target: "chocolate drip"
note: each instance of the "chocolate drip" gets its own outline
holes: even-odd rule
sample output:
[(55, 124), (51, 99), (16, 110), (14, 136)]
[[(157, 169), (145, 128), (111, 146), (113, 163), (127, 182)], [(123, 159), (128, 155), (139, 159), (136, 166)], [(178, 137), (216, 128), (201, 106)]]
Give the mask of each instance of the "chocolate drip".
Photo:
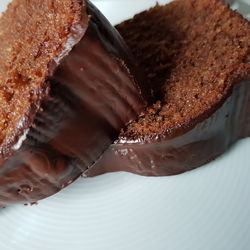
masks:
[(250, 118), (250, 81), (248, 80), (238, 84), (232, 89), (228, 93), (227, 97), (196, 120), (189, 124), (188, 126), (184, 124), (179, 128), (177, 133), (173, 137), (171, 131), (166, 132), (165, 134), (157, 135), (153, 138), (145, 138), (141, 141), (121, 140), (111, 145), (108, 151), (89, 169), (84, 174), (85, 177), (91, 177), (109, 172), (125, 171), (146, 176), (163, 176), (179, 174), (196, 168), (214, 159), (223, 153), (234, 143), (239, 139), (250, 136), (249, 124)]
[(83, 1), (83, 12), (86, 12), (85, 3), (88, 7), (86, 13), (84, 13), (82, 22), (72, 29), (72, 34), (67, 45), (58, 58), (54, 59), (50, 66), (51, 75), (44, 86), (45, 90), (41, 91), (41, 97), (31, 108), (28, 113), (25, 126), (17, 132), (15, 144), (8, 145), (7, 149), (11, 148), (7, 157), (5, 157), (0, 168), (0, 204), (4, 206), (15, 202), (31, 203), (49, 196), (62, 189), (73, 181), (94, 163), (117, 137), (121, 128), (134, 119), (143, 111), (145, 104), (138, 85), (137, 72), (131, 68), (132, 58), (118, 33), (91, 3)]

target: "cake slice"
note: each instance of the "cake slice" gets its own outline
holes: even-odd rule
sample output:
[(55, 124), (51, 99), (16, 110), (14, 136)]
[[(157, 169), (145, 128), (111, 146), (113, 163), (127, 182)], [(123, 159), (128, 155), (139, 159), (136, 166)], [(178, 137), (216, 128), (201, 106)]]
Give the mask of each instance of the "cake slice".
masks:
[(85, 176), (94, 176), (102, 173), (116, 171), (127, 171), (143, 175), (150, 175), (157, 176), (179, 174), (198, 167), (214, 159), (223, 153), (237, 140), (250, 135), (250, 23), (239, 14), (230, 9), (222, 0), (177, 0), (163, 7), (158, 5), (117, 26), (118, 29), (137, 58), (141, 67), (145, 70), (150, 85), (154, 92), (155, 103), (147, 108), (146, 114), (130, 124), (120, 135), (118, 139), (90, 170), (86, 171)]
[(0, 205), (5, 206), (11, 203), (20, 202), (26, 203), (33, 202), (53, 194), (69, 184), (89, 167), (117, 137), (121, 128), (134, 119), (143, 111), (145, 105), (139, 85), (141, 76), (134, 67), (133, 60), (124, 42), (119, 34), (90, 2), (85, 0), (31, 0), (27, 1), (19, 0), (14, 0), (0, 19), (0, 150)]

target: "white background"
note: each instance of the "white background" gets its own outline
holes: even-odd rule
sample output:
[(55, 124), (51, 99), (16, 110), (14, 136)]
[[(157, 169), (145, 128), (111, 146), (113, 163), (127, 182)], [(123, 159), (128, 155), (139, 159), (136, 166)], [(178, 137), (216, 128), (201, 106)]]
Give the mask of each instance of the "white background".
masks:
[[(194, 171), (179, 176), (158, 178), (142, 177), (126, 173), (120, 173), (110, 174), (91, 179), (80, 179), (60, 193), (41, 202), (37, 206), (27, 207), (19, 205), (0, 210), (0, 250), (141, 250), (250, 250), (250, 140), (246, 139), (240, 142), (224, 155), (215, 161)], [(95, 2), (113, 23), (117, 23), (141, 10), (154, 5), (155, 0), (126, 0), (122, 1), (112, 0), (104, 0)], [(0, 7), (4, 10), (6, 1), (1, 0)]]

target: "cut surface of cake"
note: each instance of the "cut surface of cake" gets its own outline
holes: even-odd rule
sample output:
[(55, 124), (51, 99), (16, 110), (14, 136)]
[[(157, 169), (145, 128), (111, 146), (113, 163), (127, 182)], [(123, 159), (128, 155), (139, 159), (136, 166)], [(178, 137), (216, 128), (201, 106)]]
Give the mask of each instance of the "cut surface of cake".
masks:
[(108, 147), (117, 137), (121, 128), (134, 119), (144, 110), (145, 103), (139, 85), (141, 76), (134, 66), (133, 59), (122, 38), (101, 13), (88, 1), (82, 0), (31, 0), (27, 1), (19, 0), (14, 0), (0, 19), (0, 154), (0, 205), (4, 206), (16, 202), (34, 202), (53, 194), (68, 185), (86, 170)]
[[(1, 145), (13, 135), (18, 128), (17, 124), (21, 121), (36, 98), (37, 100), (42, 85), (49, 75), (49, 65), (54, 58), (59, 57), (66, 43), (71, 31), (71, 27), (79, 23), (82, 16), (82, 7), (79, 2), (67, 0), (65, 1), (28, 1), (16, 0), (11, 3), (8, 9), (1, 18), (1, 26), (0, 39), (1, 43), (0, 56), (0, 99), (1, 103), (0, 108), (0, 139)], [(87, 28), (86, 23), (84, 28)]]
[(198, 167), (212, 160), (222, 153), (239, 138), (249, 136), (250, 114), (250, 23), (221, 0), (176, 0), (164, 6), (158, 5), (117, 26), (117, 28), (122, 35), (137, 59), (140, 65), (145, 71), (151, 87), (154, 91), (155, 103), (147, 109), (146, 114), (130, 124), (121, 134), (119, 138), (93, 167), (86, 172), (86, 176), (93, 176), (104, 172), (121, 171), (128, 171), (144, 175), (168, 175), (181, 173)]
[(164, 7), (158, 6), (143, 14), (137, 16), (132, 20), (118, 26), (119, 30), (147, 73), (156, 92), (157, 97), (161, 95), (161, 99), (148, 109), (147, 114), (136, 122), (131, 124), (123, 136), (137, 137), (170, 131), (197, 118), (220, 103), (222, 99), (226, 97), (234, 84), (250, 75), (250, 38), (249, 34), (250, 24), (236, 13), (229, 10), (227, 6), (220, 1), (202, 0), (195, 1), (187, 0), (178, 0)]

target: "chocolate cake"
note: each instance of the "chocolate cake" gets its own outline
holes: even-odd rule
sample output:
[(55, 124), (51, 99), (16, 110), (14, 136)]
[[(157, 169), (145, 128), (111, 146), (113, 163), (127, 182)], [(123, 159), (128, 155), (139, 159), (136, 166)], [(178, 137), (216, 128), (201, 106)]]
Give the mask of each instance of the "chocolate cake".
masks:
[(0, 19), (0, 154), (0, 205), (4, 206), (11, 203), (18, 202), (28, 203), (37, 201), (55, 193), (69, 184), (85, 171), (89, 166), (93, 164), (117, 137), (121, 128), (141, 114), (145, 105), (139, 85), (141, 76), (133, 64), (133, 59), (120, 35), (91, 3), (85, 0), (32, 0), (28, 1), (14, 0)]
[(85, 172), (85, 176), (93, 176), (107, 172), (120, 171), (127, 171), (142, 175), (161, 176), (179, 174), (198, 167), (214, 159), (223, 153), (237, 140), (250, 135), (250, 23), (239, 14), (230, 9), (222, 0), (176, 0), (170, 4), (163, 6), (158, 5), (117, 26), (120, 32), (136, 57), (141, 67), (145, 70), (150, 85), (154, 91), (155, 103), (147, 108), (146, 114), (130, 124), (120, 135), (118, 139), (90, 169)]

